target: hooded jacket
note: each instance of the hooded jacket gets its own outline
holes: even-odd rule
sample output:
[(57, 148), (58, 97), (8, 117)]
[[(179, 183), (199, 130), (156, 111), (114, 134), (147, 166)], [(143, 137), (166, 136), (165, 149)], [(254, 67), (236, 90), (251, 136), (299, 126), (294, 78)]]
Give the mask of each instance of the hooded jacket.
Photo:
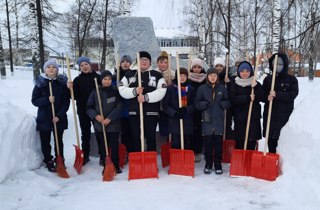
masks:
[[(289, 64), (288, 59), (286, 55), (278, 52), (278, 56), (282, 58), (284, 62), (284, 68), (280, 73), (276, 73), (274, 90), (276, 94), (276, 96), (273, 101), (271, 116), (269, 138), (278, 139), (280, 135), (280, 132), (282, 128), (287, 122), (294, 108), (294, 101), (298, 94), (299, 90), (298, 85), (298, 81), (295, 77), (288, 74), (288, 70)], [(271, 88), (272, 78), (271, 74), (264, 79), (263, 83), (263, 87), (265, 94), (265, 100), (264, 98), (265, 103), (263, 117), (263, 125), (264, 131), (263, 133), (265, 137), (267, 120), (269, 105), (268, 96), (270, 92)], [(272, 64), (276, 54), (274, 54), (269, 60), (269, 66), (270, 70), (274, 73), (275, 71)]]

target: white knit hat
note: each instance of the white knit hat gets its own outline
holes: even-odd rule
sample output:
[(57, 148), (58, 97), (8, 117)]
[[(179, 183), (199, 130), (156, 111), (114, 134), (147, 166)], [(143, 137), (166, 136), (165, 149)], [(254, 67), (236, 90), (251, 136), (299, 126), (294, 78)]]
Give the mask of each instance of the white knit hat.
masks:
[(196, 58), (192, 60), (191, 64), (191, 68), (196, 65), (201, 66), (199, 67), (203, 68), (203, 63), (201, 59), (197, 58)]
[(225, 60), (223, 58), (219, 57), (217, 57), (214, 61), (214, 66), (217, 66), (215, 65), (220, 64), (224, 66), (225, 68)]

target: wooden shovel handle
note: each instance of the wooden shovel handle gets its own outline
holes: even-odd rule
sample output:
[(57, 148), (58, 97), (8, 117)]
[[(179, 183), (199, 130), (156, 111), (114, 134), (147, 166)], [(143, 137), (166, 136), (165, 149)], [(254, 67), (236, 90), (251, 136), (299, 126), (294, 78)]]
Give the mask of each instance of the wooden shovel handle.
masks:
[[(59, 144), (58, 139), (58, 135), (56, 123), (53, 123), (54, 128), (55, 140), (57, 152), (57, 156), (60, 156)], [(54, 102), (49, 102), (51, 103), (52, 115), (54, 119), (55, 117), (55, 113)], [(50, 80), (49, 83), (49, 88), (50, 96), (53, 96), (52, 86), (52, 82)]]
[[(97, 78), (94, 78), (96, 89), (97, 96), (98, 102), (100, 113), (100, 114), (103, 118), (104, 120), (104, 118), (101, 102), (100, 93), (98, 85)], [(105, 126), (101, 123), (102, 128), (103, 132), (104, 143), (105, 143), (106, 156), (109, 156), (108, 151), (107, 137), (106, 135)]]
[[(70, 91), (72, 102), (72, 107), (73, 111), (74, 123), (75, 127), (76, 135), (77, 146), (80, 148), (81, 148), (80, 145), (80, 141), (78, 127), (78, 122), (76, 114), (75, 100), (73, 86), (70, 87)], [(71, 82), (72, 80), (71, 76), (70, 63), (68, 55), (66, 55), (67, 72), (68, 74), (68, 81)]]
[[(266, 155), (266, 151), (268, 146), (269, 132), (270, 128), (271, 114), (272, 110), (273, 100), (269, 101), (269, 103), (267, 120), (267, 124), (265, 138), (264, 155), (264, 156)], [(275, 55), (273, 70), (272, 76), (271, 91), (274, 91), (275, 81), (276, 74), (276, 70), (278, 59), (278, 54)]]
[[(180, 72), (180, 66), (179, 57), (179, 53), (177, 50), (176, 55), (176, 60), (177, 72), (177, 76), (176, 80), (177, 78), (178, 96), (179, 108), (183, 107), (182, 106), (181, 95), (181, 89)], [(184, 150), (184, 136), (183, 123), (183, 119), (180, 119), (180, 135), (181, 145), (181, 149)]]
[[(141, 152), (144, 152), (144, 130), (143, 113), (143, 103), (140, 103), (139, 101), (140, 122), (140, 132), (141, 148)], [(138, 87), (142, 87), (141, 74), (140, 59), (140, 55), (141, 54), (137, 53), (137, 60), (138, 68), (137, 66), (138, 82)]]

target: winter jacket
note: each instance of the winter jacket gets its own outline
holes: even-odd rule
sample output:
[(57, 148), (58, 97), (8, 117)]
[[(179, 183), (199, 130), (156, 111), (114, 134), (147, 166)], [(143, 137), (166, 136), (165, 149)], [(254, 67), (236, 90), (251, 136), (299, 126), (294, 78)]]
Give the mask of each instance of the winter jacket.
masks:
[[(177, 85), (174, 83), (172, 85), (168, 86), (166, 94), (163, 100), (162, 99), (162, 104), (164, 112), (169, 116), (168, 121), (168, 133), (179, 134), (180, 134), (180, 119), (175, 118), (175, 114), (179, 108), (178, 93), (178, 89)], [(193, 125), (193, 114), (195, 110), (194, 109), (194, 102), (195, 92), (194, 88), (189, 85), (189, 82), (184, 85), (187, 86), (187, 100), (186, 113), (183, 118), (183, 122), (184, 134), (192, 134), (194, 126)]]
[[(165, 95), (167, 87), (165, 81), (162, 76), (159, 72), (155, 70), (150, 69), (145, 71), (141, 72), (141, 78), (143, 90), (143, 95), (145, 95), (145, 101), (143, 104), (143, 111), (148, 115), (158, 115), (160, 108), (160, 102)], [(139, 112), (139, 104), (137, 99), (136, 88), (138, 85), (138, 79), (137, 70), (129, 70), (122, 79), (119, 84), (119, 90), (120, 94), (123, 98), (128, 99), (129, 109), (129, 115), (137, 115)]]
[[(279, 53), (278, 55), (283, 58), (284, 62), (284, 68), (281, 72), (276, 74), (274, 90), (276, 94), (276, 96), (273, 101), (271, 116), (269, 138), (279, 139), (281, 129), (287, 122), (294, 108), (294, 100), (297, 96), (299, 91), (298, 85), (298, 81), (295, 77), (288, 74), (288, 59), (286, 55)], [(264, 130), (263, 134), (265, 135), (267, 123), (267, 119), (269, 107), (269, 102), (267, 98), (270, 92), (271, 88), (272, 78), (271, 74), (264, 79), (263, 83), (263, 87), (265, 94), (265, 103), (263, 117), (263, 126)], [(274, 72), (272, 62), (275, 57), (275, 53), (269, 60), (269, 67), (273, 73)]]
[(51, 104), (49, 100), (50, 93), (49, 90), (49, 82), (52, 82), (52, 93), (55, 98), (54, 105), (55, 112), (55, 116), (59, 118), (59, 120), (56, 125), (58, 130), (64, 130), (68, 128), (67, 114), (65, 113), (68, 111), (70, 103), (70, 97), (69, 90), (67, 87), (67, 77), (62, 75), (58, 75), (56, 79), (51, 79), (47, 78), (45, 74), (41, 74), (36, 78), (35, 82), (35, 86), (32, 93), (32, 99), (31, 101), (34, 106), (38, 107), (37, 115), (36, 120), (37, 125), (36, 128), (39, 131), (53, 131), (53, 125), (52, 120), (53, 118)]
[[(246, 128), (246, 123), (247, 125), (249, 107), (251, 99), (250, 97), (252, 88), (250, 85), (243, 87), (235, 83), (232, 83), (230, 88), (229, 95), (232, 104), (235, 124), (235, 128)], [(260, 121), (261, 117), (261, 107), (260, 102), (264, 101), (264, 92), (260, 83), (257, 82), (257, 84), (254, 88), (255, 99), (253, 103), (250, 122), (249, 134), (249, 138), (254, 139), (252, 140), (257, 140), (261, 139), (261, 125)], [(236, 130), (236, 136), (241, 137), (245, 137), (246, 129)]]
[[(231, 105), (228, 97), (228, 93), (226, 88), (222, 84), (217, 84), (213, 89), (211, 84), (207, 83), (198, 88), (195, 99), (195, 109), (202, 111), (202, 136), (208, 135), (212, 135), (213, 133), (216, 135), (222, 135), (224, 132), (224, 109), (228, 109)], [(213, 101), (213, 92), (215, 92), (215, 96)]]
[(80, 72), (82, 73), (73, 80), (73, 84), (74, 96), (76, 101), (77, 107), (77, 112), (78, 114), (83, 113), (81, 114), (86, 113), (86, 109), (88, 98), (92, 90), (95, 89), (95, 83), (94, 78), (97, 78), (97, 80), (99, 84), (101, 83), (100, 79), (100, 75), (93, 71), (91, 73), (87, 73), (87, 74)]
[[(104, 118), (108, 118), (112, 121), (106, 126), (106, 131), (109, 132), (120, 132), (121, 128), (120, 122), (120, 118), (122, 109), (122, 101), (118, 91), (117, 88), (113, 86), (108, 86), (110, 87), (105, 87), (99, 88), (101, 103)], [(92, 119), (94, 125), (95, 131), (102, 132), (102, 128), (101, 123), (94, 118), (98, 115), (100, 115), (100, 111), (98, 99), (96, 90), (93, 90), (90, 95), (88, 99), (87, 106), (87, 112), (88, 116)]]

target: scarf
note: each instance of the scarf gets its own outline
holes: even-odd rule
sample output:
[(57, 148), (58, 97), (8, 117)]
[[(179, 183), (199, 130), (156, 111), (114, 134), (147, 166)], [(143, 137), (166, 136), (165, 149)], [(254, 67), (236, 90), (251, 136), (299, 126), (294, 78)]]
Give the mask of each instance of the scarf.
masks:
[[(181, 86), (181, 101), (182, 107), (187, 107), (188, 104), (187, 95), (189, 89), (189, 85), (185, 85), (187, 86)], [(177, 95), (178, 93), (178, 86), (175, 86), (176, 90)]]
[(190, 72), (188, 77), (191, 81), (200, 83), (206, 79), (206, 74), (202, 73), (198, 74), (199, 73)]
[(251, 85), (253, 78), (254, 77), (246, 78), (248, 79), (243, 79), (239, 77), (236, 77), (235, 79), (235, 83), (240, 86), (242, 87), (246, 87)]

